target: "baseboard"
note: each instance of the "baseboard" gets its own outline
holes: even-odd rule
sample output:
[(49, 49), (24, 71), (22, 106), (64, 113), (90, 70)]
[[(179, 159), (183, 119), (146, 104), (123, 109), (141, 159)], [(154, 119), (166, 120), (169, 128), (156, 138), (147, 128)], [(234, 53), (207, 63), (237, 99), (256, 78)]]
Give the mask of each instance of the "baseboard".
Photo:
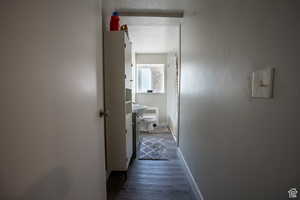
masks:
[(171, 127), (168, 127), (176, 143), (177, 143), (177, 139)]
[(191, 172), (189, 167), (188, 166), (180, 149), (178, 147), (178, 154), (181, 161), (185, 169), (186, 174), (190, 185), (191, 185), (194, 195), (195, 196), (197, 200), (204, 200), (202, 193), (201, 193), (199, 188)]

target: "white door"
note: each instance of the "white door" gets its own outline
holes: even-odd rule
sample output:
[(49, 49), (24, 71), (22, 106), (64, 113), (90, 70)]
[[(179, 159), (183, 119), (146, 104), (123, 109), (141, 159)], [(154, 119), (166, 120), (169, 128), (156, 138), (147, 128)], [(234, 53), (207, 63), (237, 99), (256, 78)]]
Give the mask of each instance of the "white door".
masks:
[(125, 72), (126, 76), (125, 83), (125, 87), (131, 89), (132, 87), (132, 54), (131, 56), (132, 51), (132, 47), (131, 42), (130, 43), (126, 36), (125, 35), (125, 52), (124, 50), (125, 56)]
[[(98, 128), (100, 136), (100, 140), (99, 142), (101, 143), (102, 147), (100, 150), (102, 154), (100, 159), (103, 163), (102, 167), (104, 168), (98, 169), (104, 172), (105, 181), (107, 179), (106, 168), (106, 161), (105, 136), (105, 115), (102, 114), (105, 114), (104, 99), (104, 75), (103, 70), (104, 72), (103, 59), (103, 41), (100, 39), (104, 37), (102, 35), (103, 33), (101, 29), (99, 32), (99, 45), (97, 55), (99, 56), (97, 70), (97, 98), (98, 124), (99, 128)], [(99, 27), (102, 27), (101, 20), (100, 21)], [(102, 179), (103, 181), (103, 177), (101, 177)]]

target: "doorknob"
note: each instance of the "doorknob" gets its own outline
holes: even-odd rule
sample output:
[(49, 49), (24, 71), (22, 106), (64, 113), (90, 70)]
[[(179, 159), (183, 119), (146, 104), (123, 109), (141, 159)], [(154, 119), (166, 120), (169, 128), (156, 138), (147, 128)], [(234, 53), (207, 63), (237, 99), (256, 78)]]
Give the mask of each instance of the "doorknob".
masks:
[(109, 116), (108, 115), (108, 112), (105, 111), (101, 109), (99, 112), (99, 116), (100, 118), (105, 117)]

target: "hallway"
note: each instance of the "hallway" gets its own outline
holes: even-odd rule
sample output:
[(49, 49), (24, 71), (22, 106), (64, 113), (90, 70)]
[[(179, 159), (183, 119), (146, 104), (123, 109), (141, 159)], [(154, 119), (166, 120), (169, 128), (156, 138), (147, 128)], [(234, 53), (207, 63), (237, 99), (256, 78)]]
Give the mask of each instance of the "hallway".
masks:
[[(81, 1), (14, 0), (1, 2), (0, 11), (1, 36), (0, 59), (0, 200), (231, 200), (300, 200), (300, 89), (299, 85), (300, 63), (300, 0), (248, 0), (244, 1), (230, 0), (226, 1), (216, 0), (87, 0)], [(155, 151), (143, 149), (144, 155), (159, 156), (160, 160), (132, 160), (140, 144), (140, 135), (157, 127), (169, 127), (174, 137), (168, 145), (155, 145)], [(168, 161), (165, 157), (167, 146), (169, 150)], [(113, 178), (106, 182), (113, 171)], [(120, 172), (127, 173), (126, 179)]]
[(176, 144), (171, 134), (167, 133), (170, 140), (167, 144), (169, 160), (134, 160), (128, 172), (128, 177), (126, 182), (122, 176), (116, 175), (112, 176), (111, 185), (111, 189), (108, 193), (108, 200), (194, 200), (192, 190), (189, 184), (183, 167), (177, 153)]

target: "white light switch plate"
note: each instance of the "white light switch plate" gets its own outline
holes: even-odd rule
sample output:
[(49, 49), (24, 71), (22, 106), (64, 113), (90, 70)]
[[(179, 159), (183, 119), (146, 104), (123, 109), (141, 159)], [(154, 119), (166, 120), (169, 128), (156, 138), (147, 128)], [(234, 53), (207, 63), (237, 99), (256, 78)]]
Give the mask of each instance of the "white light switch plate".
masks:
[(267, 69), (259, 70), (252, 73), (252, 78), (251, 82), (252, 88), (252, 95), (250, 95), (254, 98), (272, 98), (273, 96), (273, 80), (275, 68), (267, 68)]

